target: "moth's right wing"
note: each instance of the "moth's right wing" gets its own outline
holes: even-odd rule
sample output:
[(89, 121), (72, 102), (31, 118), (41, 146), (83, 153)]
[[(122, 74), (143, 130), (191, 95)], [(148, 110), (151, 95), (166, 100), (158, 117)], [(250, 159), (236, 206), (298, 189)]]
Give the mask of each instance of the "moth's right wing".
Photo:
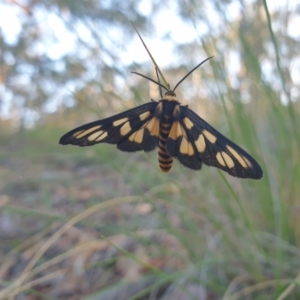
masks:
[(90, 146), (101, 143), (117, 144), (118, 149), (129, 152), (144, 150), (145, 151), (151, 151), (158, 145), (159, 133), (159, 119), (155, 115), (155, 111), (158, 104), (157, 102), (150, 102), (108, 118), (83, 125), (70, 131), (61, 137), (59, 143), (63, 145), (71, 144), (81, 146)]

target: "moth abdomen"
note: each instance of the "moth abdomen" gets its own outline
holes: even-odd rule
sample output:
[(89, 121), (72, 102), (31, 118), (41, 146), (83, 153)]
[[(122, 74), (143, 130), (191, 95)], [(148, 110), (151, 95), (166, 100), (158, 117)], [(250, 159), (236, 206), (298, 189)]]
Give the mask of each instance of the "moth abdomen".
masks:
[(166, 141), (168, 137), (170, 130), (171, 126), (171, 122), (168, 122), (168, 118), (163, 117), (160, 124), (159, 138), (158, 157), (160, 169), (164, 172), (169, 172), (172, 166), (173, 159), (168, 153), (166, 149)]
[(169, 156), (166, 150), (165, 143), (166, 142), (159, 141), (158, 154), (158, 158), (160, 169), (164, 172), (169, 172), (172, 166), (173, 158)]

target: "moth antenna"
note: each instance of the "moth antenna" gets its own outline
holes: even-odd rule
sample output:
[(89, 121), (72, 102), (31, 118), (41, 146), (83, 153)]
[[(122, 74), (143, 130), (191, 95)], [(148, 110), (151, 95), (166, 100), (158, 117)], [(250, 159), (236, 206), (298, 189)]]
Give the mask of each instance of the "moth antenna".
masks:
[(132, 73), (140, 76), (154, 83), (163, 88), (167, 91), (171, 91), (165, 87), (165, 86), (158, 82), (153, 79), (146, 76), (137, 72), (130, 72)]
[(181, 83), (193, 72), (199, 67), (207, 61), (212, 58), (214, 57), (212, 56), (208, 58), (203, 61), (195, 67), (184, 76), (176, 85), (172, 91), (175, 92), (176, 89), (180, 84)]

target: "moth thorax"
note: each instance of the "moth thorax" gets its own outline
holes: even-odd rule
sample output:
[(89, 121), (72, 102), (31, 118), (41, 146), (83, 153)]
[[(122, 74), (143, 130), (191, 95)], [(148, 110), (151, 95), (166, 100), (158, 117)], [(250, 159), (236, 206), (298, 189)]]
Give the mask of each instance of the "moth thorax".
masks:
[(165, 93), (164, 100), (171, 101), (177, 101), (175, 92), (171, 91), (169, 91)]

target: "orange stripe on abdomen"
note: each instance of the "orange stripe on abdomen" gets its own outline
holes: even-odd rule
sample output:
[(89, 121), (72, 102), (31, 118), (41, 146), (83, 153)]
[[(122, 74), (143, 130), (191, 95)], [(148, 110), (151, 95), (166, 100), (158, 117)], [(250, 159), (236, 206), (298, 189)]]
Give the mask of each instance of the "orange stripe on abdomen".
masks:
[(170, 154), (168, 154), (165, 146), (167, 137), (168, 137), (171, 126), (171, 124), (167, 123), (161, 123), (160, 126), (159, 138), (158, 157), (160, 169), (164, 172), (169, 172), (172, 166), (173, 158), (168, 155)]

